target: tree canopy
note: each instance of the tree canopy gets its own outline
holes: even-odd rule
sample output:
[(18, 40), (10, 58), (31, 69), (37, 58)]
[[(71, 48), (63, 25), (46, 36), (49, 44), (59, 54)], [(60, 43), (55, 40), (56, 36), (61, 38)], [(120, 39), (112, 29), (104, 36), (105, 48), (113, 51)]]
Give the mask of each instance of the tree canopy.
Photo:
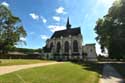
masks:
[(125, 0), (116, 0), (110, 8), (108, 12), (108, 14), (106, 14), (103, 18), (99, 18), (97, 22), (95, 27), (95, 31), (97, 35), (96, 39), (99, 43), (101, 46), (102, 52), (106, 51), (105, 50), (105, 47), (108, 51), (109, 57), (114, 58), (125, 58)]
[(17, 42), (23, 41), (21, 39), (21, 37), (26, 37), (27, 34), (25, 30), (22, 25), (20, 18), (13, 15), (9, 9), (9, 8), (3, 5), (0, 5), (0, 52), (7, 52), (7, 50), (15, 46), (16, 44), (17, 46)]

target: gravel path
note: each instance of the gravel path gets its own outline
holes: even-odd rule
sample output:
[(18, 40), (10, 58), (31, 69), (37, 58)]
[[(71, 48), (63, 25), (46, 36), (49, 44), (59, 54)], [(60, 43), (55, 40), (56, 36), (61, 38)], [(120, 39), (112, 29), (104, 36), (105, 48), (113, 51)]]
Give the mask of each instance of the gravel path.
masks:
[(100, 83), (124, 83), (122, 78), (120, 74), (110, 65), (109, 64), (105, 64), (103, 70), (103, 74), (101, 80), (100, 78)]
[(0, 66), (0, 75), (1, 75), (9, 73), (23, 69), (25, 69), (35, 67), (44, 66), (48, 65), (57, 64), (64, 63), (62, 62), (49, 62), (45, 63), (41, 63), (33, 64), (24, 65), (20, 65), (6, 66)]

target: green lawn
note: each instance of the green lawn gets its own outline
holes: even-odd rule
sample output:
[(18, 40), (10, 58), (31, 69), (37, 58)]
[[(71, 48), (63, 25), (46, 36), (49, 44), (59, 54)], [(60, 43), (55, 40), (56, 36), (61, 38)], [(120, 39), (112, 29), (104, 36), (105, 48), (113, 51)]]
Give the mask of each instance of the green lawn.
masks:
[[(0, 83), (98, 83), (99, 77), (99, 73), (96, 73), (98, 72), (92, 70), (88, 65), (83, 65), (83, 66), (76, 64), (68, 62), (61, 64), (50, 65), (48, 66), (32, 68), (18, 71), (8, 74), (0, 76)], [(98, 67), (94, 67), (97, 69), (98, 69)]]
[(0, 66), (5, 66), (12, 65), (16, 65), (27, 64), (40, 63), (46, 62), (50, 62), (51, 61), (43, 60), (39, 60), (25, 59), (0, 59)]
[(125, 82), (125, 63), (112, 63), (111, 65), (121, 74)]

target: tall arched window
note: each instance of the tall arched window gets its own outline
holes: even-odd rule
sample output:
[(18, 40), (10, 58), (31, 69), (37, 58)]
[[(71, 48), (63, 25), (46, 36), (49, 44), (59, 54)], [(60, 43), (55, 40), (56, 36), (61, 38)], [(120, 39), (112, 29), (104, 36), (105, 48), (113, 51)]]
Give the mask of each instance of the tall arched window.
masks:
[(78, 44), (77, 40), (74, 40), (73, 43), (73, 50), (74, 52), (78, 52)]
[(57, 53), (59, 53), (61, 48), (61, 46), (60, 42), (57, 43), (57, 47), (56, 50), (57, 48)]
[(69, 42), (67, 40), (64, 45), (65, 51), (66, 52), (68, 53), (69, 51)]
[(53, 47), (53, 42), (51, 42), (50, 47), (51, 52)]

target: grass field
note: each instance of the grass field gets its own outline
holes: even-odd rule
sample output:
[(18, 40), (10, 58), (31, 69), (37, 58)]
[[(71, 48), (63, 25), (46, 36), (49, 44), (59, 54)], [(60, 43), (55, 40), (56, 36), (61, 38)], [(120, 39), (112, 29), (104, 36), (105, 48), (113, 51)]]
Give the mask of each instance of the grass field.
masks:
[[(81, 65), (76, 64), (68, 62), (65, 63), (61, 64), (58, 64), (52, 65), (41, 67), (39, 67), (28, 69), (18, 71), (8, 74), (7, 74), (0, 76), (0, 83), (98, 83), (99, 79), (99, 73), (95, 71), (95, 69), (93, 71), (91, 67), (85, 64)], [(97, 65), (95, 65), (96, 70), (97, 69), (98, 69)], [(93, 66), (94, 68), (94, 65), (92, 65)]]
[(125, 82), (125, 63), (112, 63), (111, 65), (121, 74)]
[(38, 63), (50, 62), (51, 61), (43, 60), (36, 60), (30, 59), (32, 60), (28, 59), (0, 59), (0, 66), (4, 66), (15, 65), (27, 64), (31, 64)]

